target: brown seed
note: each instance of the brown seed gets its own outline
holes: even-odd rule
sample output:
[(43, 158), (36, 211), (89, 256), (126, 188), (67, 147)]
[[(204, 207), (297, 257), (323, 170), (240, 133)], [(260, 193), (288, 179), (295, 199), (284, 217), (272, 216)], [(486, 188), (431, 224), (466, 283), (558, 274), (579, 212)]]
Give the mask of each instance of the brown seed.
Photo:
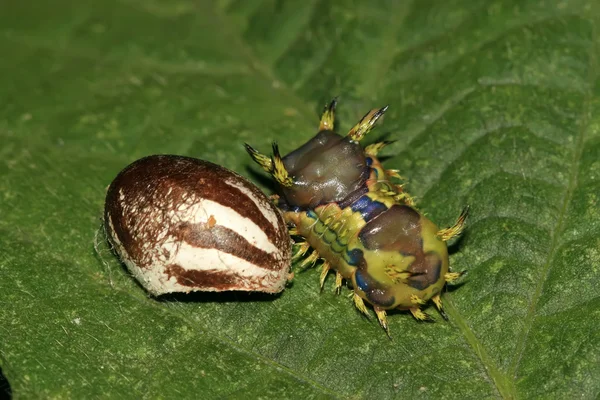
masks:
[(275, 293), (283, 290), (290, 270), (291, 244), (286, 225), (279, 211), (257, 187), (241, 176), (225, 168), (203, 160), (173, 155), (154, 155), (137, 160), (119, 173), (108, 189), (105, 206), (105, 228), (111, 244), (129, 270), (152, 295), (177, 292), (242, 290)]

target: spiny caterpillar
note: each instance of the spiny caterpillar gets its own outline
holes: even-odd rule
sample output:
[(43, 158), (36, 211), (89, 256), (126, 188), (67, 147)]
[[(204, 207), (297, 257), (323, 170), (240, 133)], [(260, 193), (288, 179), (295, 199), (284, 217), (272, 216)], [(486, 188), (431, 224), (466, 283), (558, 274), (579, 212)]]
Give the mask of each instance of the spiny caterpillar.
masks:
[(456, 281), (462, 274), (449, 271), (449, 260), (446, 242), (462, 233), (468, 212), (467, 206), (452, 227), (441, 229), (415, 209), (414, 199), (403, 190), (403, 185), (393, 184), (391, 178), (401, 178), (397, 170), (385, 170), (376, 156), (389, 142), (379, 142), (363, 147), (359, 143), (386, 111), (387, 107), (371, 110), (343, 137), (333, 132), (336, 98), (324, 110), (317, 135), (285, 157), (281, 157), (277, 144), (273, 142), (273, 156), (263, 155), (246, 143), (246, 149), (254, 161), (273, 177), (281, 194), (273, 196), (289, 227), (291, 236), (298, 237), (296, 259), (312, 248), (312, 252), (302, 261), (302, 267), (314, 264), (319, 259), (323, 260), (320, 282), (321, 288), (329, 271), (333, 269), (336, 273), (336, 292), (340, 292), (343, 280), (350, 282), (353, 289), (353, 302), (359, 311), (369, 316), (365, 301), (372, 305), (381, 325), (389, 335), (386, 310), (396, 309), (409, 310), (417, 320), (433, 320), (420, 309), (431, 299), (446, 320), (440, 295), (445, 283)]

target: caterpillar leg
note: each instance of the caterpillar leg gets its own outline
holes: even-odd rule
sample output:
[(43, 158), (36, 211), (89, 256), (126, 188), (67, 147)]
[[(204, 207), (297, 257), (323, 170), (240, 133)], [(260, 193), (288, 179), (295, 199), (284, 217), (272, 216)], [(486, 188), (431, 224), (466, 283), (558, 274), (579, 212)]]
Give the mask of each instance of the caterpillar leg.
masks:
[(434, 321), (434, 319), (429, 315), (425, 313), (417, 306), (416, 306), (409, 309), (414, 318), (420, 321)]
[(273, 167), (273, 163), (271, 157), (270, 157), (259, 152), (248, 144), (245, 142), (245, 148), (248, 153), (253, 160), (255, 162), (260, 165), (263, 170), (270, 174), (272, 173)]
[(375, 312), (377, 316), (379, 322), (382, 327), (386, 332), (387, 336), (391, 338), (387, 321), (387, 316), (386, 311), (377, 307), (374, 307)]
[(272, 163), (272, 169), (271, 174), (276, 181), (283, 187), (290, 187), (294, 185), (293, 178), (289, 176), (289, 174), (283, 162), (283, 160), (280, 154), (278, 146), (276, 142), (273, 142), (272, 146), (273, 150)]
[(338, 272), (336, 272), (335, 290), (337, 294), (340, 294), (342, 286), (343, 278), (343, 276)]
[(319, 128), (319, 132), (324, 130), (328, 130), (332, 131), (334, 128), (335, 113), (335, 109), (337, 104), (337, 98), (334, 98), (324, 109), (323, 113), (321, 117)]
[(368, 113), (351, 129), (347, 135), (351, 140), (358, 142), (363, 139), (366, 134), (371, 130), (377, 121), (387, 110), (388, 106), (386, 106), (380, 109), (373, 109)]
[(313, 266), (320, 257), (318, 252), (315, 249), (309, 256), (304, 259), (300, 265), (300, 269), (306, 269)]
[(423, 305), (426, 303), (424, 300), (419, 297), (415, 295), (413, 295), (412, 294), (411, 299), (412, 304), (413, 304), (418, 307), (418, 306)]
[(465, 228), (465, 224), (469, 211), (469, 206), (466, 206), (461, 213), (455, 224), (448, 228), (444, 228), (437, 232), (437, 236), (443, 241), (447, 241), (461, 234)]
[(305, 254), (310, 248), (310, 246), (308, 242), (302, 242), (295, 245), (298, 247), (298, 250), (293, 254), (292, 259), (293, 260), (297, 259), (305, 255)]
[[(414, 207), (416, 203), (415, 198), (411, 196), (407, 193), (402, 191), (395, 196), (394, 197), (395, 201), (402, 202), (411, 207)], [(438, 235), (440, 234), (438, 231)]]
[(387, 176), (391, 178), (395, 178), (401, 180), (407, 180), (399, 174), (399, 170), (395, 169), (389, 169), (385, 171)]
[[(391, 338), (387, 321), (387, 315), (385, 310), (374, 306), (374, 310), (377, 316), (379, 322), (382, 327), (386, 332), (387, 336)], [(366, 307), (362, 298), (354, 292), (353, 297), (353, 301), (356, 307), (361, 313), (370, 318), (367, 307)]]
[(331, 268), (331, 265), (326, 261), (325, 261), (322, 266), (322, 268), (320, 276), (320, 288), (322, 291), (326, 277)]
[(462, 271), (460, 272), (449, 272), (444, 275), (444, 278), (447, 283), (451, 284), (461, 277), (466, 273), (466, 271)]
[(438, 294), (432, 298), (433, 301), (440, 314), (444, 320), (448, 321), (448, 316), (443, 309), (443, 305), (442, 303), (441, 296)]
[(368, 318), (370, 318), (370, 316), (367, 308), (363, 300), (360, 296), (355, 293), (353, 295), (353, 300), (354, 304), (358, 310)]
[(259, 152), (246, 143), (245, 146), (246, 150), (253, 160), (258, 164), (278, 182), (282, 187), (290, 187), (294, 185), (293, 177), (290, 177), (281, 157), (277, 143), (273, 142), (272, 146), (273, 150), (273, 156), (270, 157)]
[(365, 147), (365, 153), (370, 156), (375, 156), (384, 148), (388, 145), (393, 143), (396, 141), (381, 141), (383, 142), (379, 142), (371, 144)]

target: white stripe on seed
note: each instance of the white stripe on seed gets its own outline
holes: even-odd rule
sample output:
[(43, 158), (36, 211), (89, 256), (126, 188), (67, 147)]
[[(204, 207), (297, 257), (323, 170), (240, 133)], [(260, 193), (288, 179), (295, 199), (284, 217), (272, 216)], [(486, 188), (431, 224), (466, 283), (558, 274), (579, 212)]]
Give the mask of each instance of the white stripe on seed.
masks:
[(179, 283), (177, 277), (168, 275), (166, 271), (169, 264), (175, 264), (187, 271), (198, 271), (211, 272), (228, 271), (238, 275), (238, 279), (229, 285), (225, 284), (229, 289), (238, 290), (264, 290), (279, 291), (288, 274), (283, 270), (270, 270), (261, 268), (245, 260), (215, 249), (198, 248), (185, 243), (176, 244), (169, 242), (162, 244), (162, 249), (176, 254), (168, 260), (155, 260), (155, 264), (147, 270), (145, 274), (136, 276), (150, 292), (156, 295), (175, 292), (188, 292), (196, 290), (222, 290), (221, 285), (212, 286), (208, 284), (198, 283), (198, 287), (191, 283), (187, 285)]
[(266, 219), (272, 224), (275, 231), (278, 231), (279, 227), (278, 217), (272, 206), (264, 199), (257, 197), (255, 193), (239, 182), (231, 179), (226, 179), (224, 182), (228, 185), (233, 187), (239, 190), (247, 196), (256, 206), (261, 212)]
[(216, 272), (223, 271), (231, 271), (243, 277), (248, 277), (261, 279), (271, 274), (271, 270), (263, 268), (236, 256), (213, 248), (198, 248), (185, 243), (181, 243), (175, 256), (171, 262), (180, 266), (187, 271), (192, 271), (196, 270), (203, 271), (212, 271)]

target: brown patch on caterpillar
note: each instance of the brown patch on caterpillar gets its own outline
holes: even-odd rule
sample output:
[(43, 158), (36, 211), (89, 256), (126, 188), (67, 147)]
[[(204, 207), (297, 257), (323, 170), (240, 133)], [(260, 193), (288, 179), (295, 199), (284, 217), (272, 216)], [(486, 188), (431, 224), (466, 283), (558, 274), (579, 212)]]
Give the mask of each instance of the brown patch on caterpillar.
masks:
[(410, 271), (412, 275), (407, 279), (407, 283), (412, 287), (422, 290), (435, 283), (439, 280), (442, 266), (442, 261), (436, 253), (430, 252), (426, 254), (419, 254), (413, 263), (409, 266), (408, 271)]
[(436, 253), (424, 253), (421, 226), (421, 216), (417, 211), (406, 205), (395, 205), (368, 222), (360, 233), (360, 239), (364, 246), (370, 250), (397, 251), (407, 257), (413, 256), (414, 260), (406, 270), (412, 274), (407, 279), (407, 284), (417, 289), (422, 290), (438, 281), (442, 265), (442, 261)]
[(409, 255), (415, 255), (422, 251), (421, 226), (419, 213), (410, 207), (403, 205), (394, 205), (387, 210), (375, 217), (364, 226), (359, 235), (361, 241), (366, 248), (370, 250), (397, 251)]
[(290, 176), (293, 176), (293, 185), (289, 187), (281, 187), (287, 205), (305, 208), (313, 208), (321, 204), (343, 201), (351, 193), (360, 188), (367, 179), (369, 171), (363, 149), (359, 144), (346, 137), (341, 136), (331, 131), (326, 130), (320, 132), (305, 144), (283, 158), (283, 163)]

